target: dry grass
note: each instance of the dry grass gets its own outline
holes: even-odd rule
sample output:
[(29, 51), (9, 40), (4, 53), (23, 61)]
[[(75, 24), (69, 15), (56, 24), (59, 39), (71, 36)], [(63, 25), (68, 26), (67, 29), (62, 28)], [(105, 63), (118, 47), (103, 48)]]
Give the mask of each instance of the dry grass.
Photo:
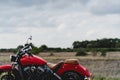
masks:
[[(62, 52), (58, 53), (52, 53), (52, 55), (51, 57), (51, 53), (39, 53), (38, 57), (39, 56), (40, 56), (45, 59), (49, 62), (56, 63), (62, 60), (74, 58), (79, 60), (80, 64), (81, 64), (87, 68), (89, 69), (89, 71), (93, 73), (93, 76), (98, 77), (107, 77), (116, 78), (116, 77), (120, 78), (120, 52), (111, 52), (107, 53), (107, 55), (108, 56), (104, 57), (99, 56), (101, 55), (93, 56), (92, 56), (90, 52), (89, 55), (84, 57), (76, 57), (75, 54), (77, 53), (73, 52)], [(0, 53), (0, 64), (9, 63), (10, 63), (9, 59), (9, 55), (13, 53)]]

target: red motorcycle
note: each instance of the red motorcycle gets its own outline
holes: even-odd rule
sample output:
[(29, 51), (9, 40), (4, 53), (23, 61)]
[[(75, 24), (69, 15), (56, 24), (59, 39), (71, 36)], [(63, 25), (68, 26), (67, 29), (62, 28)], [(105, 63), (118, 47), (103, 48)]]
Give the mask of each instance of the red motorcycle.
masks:
[[(29, 44), (27, 43), (24, 47), (19, 50), (18, 51), (16, 56), (12, 56), (10, 57), (12, 64), (2, 65), (0, 67), (0, 80), (90, 80), (91, 74), (86, 68), (79, 64), (78, 60), (74, 59), (70, 59), (63, 61), (59, 62), (56, 64), (49, 63), (45, 60), (40, 57), (39, 57), (30, 53), (31, 48), (32, 50), (30, 42)], [(29, 39), (31, 39), (30, 37)]]

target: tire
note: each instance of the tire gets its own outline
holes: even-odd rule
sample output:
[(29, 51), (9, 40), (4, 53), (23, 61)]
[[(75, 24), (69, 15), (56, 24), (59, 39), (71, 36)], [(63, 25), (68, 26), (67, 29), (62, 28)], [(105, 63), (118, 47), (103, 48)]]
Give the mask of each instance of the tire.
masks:
[(84, 76), (82, 76), (75, 72), (69, 71), (70, 72), (66, 72), (62, 75), (62, 79), (65, 80), (84, 80)]
[(2, 72), (0, 75), (0, 80), (15, 80), (15, 76), (12, 74), (8, 72)]

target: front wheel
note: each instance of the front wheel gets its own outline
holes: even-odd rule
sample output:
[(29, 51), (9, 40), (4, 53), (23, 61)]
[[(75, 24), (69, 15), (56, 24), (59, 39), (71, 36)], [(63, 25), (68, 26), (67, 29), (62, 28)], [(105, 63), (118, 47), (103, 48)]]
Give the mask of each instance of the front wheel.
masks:
[(84, 76), (82, 76), (75, 72), (67, 72), (63, 74), (62, 77), (63, 80), (84, 80)]
[(0, 75), (0, 80), (15, 80), (15, 76), (12, 74), (8, 72), (2, 72)]

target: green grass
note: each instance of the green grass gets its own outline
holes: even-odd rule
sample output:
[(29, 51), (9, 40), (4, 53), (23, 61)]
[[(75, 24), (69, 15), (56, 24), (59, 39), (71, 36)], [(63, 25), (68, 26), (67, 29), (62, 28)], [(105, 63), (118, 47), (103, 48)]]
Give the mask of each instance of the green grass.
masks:
[(98, 77), (93, 79), (94, 80), (120, 80), (120, 78), (108, 78), (102, 77)]

